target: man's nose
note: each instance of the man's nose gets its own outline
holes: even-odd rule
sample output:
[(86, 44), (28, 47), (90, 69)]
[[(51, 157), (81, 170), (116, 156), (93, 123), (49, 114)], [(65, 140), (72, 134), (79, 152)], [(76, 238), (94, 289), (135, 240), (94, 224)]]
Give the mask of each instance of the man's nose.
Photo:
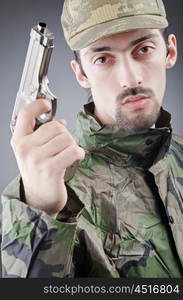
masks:
[(143, 81), (142, 82), (142, 77), (139, 64), (138, 62), (134, 62), (134, 60), (130, 59), (124, 58), (122, 62), (121, 63), (119, 74), (120, 78), (119, 77), (120, 86), (124, 89), (129, 88), (133, 88), (142, 85)]

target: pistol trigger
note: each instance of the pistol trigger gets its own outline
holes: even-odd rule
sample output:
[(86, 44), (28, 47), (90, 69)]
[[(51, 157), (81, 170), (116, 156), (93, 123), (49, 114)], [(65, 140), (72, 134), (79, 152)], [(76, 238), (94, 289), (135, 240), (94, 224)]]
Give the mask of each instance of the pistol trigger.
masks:
[[(50, 111), (39, 116), (36, 120), (36, 124), (35, 129), (36, 129), (43, 124), (52, 120), (56, 113), (57, 105), (57, 99), (55, 98), (50, 98), (44, 94), (39, 94), (40, 98), (36, 98), (39, 99), (41, 98), (46, 99), (46, 100), (51, 102), (52, 107)], [(44, 95), (44, 98), (43, 97)]]

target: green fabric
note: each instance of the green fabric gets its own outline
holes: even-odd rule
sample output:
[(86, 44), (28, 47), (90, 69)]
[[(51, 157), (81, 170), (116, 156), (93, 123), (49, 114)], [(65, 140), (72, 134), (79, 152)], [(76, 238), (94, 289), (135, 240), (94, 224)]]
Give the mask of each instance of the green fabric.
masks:
[(93, 116), (93, 104), (89, 104), (78, 114), (76, 133), (78, 143), (85, 149), (86, 155), (84, 160), (75, 166), (66, 182), (68, 193), (68, 200), (67, 204), (56, 220), (22, 202), (19, 193), (19, 177), (7, 187), (2, 197), (2, 240), (1, 245), (3, 272), (3, 277), (137, 277), (162, 277), (167, 278), (183, 276), (182, 264), (183, 260), (182, 240), (183, 232), (183, 209), (182, 205), (183, 191), (183, 138), (171, 134), (169, 114), (162, 110), (156, 128), (133, 135), (127, 136), (122, 129), (117, 126), (101, 126)]

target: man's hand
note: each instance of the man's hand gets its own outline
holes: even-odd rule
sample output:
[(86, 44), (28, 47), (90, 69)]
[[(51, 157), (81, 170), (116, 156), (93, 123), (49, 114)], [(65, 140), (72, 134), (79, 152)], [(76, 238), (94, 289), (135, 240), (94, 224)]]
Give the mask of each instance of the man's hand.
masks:
[(34, 131), (35, 123), (35, 118), (39, 117), (42, 114), (47, 112), (52, 108), (48, 100), (39, 99), (29, 104), (21, 110), (18, 116), (16, 125), (13, 136), (11, 140), (11, 144), (15, 154), (24, 185), (26, 199), (26, 203), (34, 207), (44, 211), (51, 216), (55, 217), (59, 211), (63, 209), (67, 201), (67, 193), (64, 181), (65, 170), (76, 161), (84, 159), (84, 150), (77, 145), (74, 139), (66, 128), (66, 121), (62, 120), (58, 121), (54, 120), (46, 123)]

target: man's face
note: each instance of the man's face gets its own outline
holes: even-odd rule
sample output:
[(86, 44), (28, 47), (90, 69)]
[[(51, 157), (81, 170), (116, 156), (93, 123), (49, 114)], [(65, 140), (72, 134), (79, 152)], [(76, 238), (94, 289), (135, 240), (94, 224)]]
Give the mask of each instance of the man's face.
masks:
[(95, 105), (95, 116), (104, 124), (117, 124), (121, 126), (129, 132), (135, 132), (149, 128), (153, 126), (158, 118), (164, 95), (166, 80), (167, 56), (167, 47), (163, 38), (159, 30), (153, 29), (142, 29), (116, 34), (98, 41), (80, 51), (81, 61), (84, 71), (87, 77), (87, 87), (91, 88), (92, 95)]

